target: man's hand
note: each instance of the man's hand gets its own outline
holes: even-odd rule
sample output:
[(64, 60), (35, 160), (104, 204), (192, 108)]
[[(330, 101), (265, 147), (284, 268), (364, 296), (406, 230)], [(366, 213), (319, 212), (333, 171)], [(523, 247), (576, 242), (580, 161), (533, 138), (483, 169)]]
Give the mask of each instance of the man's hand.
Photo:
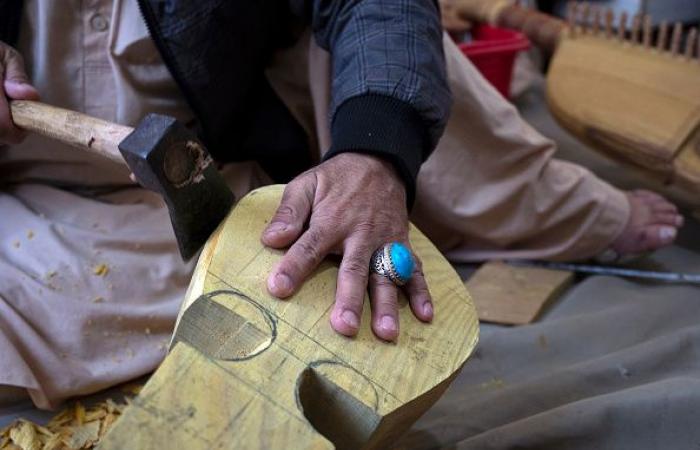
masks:
[(37, 91), (30, 83), (25, 71), (22, 57), (16, 50), (0, 41), (0, 145), (5, 144), (16, 144), (22, 141), (24, 137), (24, 133), (13, 124), (9, 107), (8, 99), (21, 100), (38, 100), (39, 96)]
[[(277, 212), (262, 235), (262, 242), (269, 247), (278, 248), (291, 247), (269, 276), (267, 284), (270, 294), (280, 298), (287, 298), (296, 292), (305, 280), (328, 254), (342, 254), (342, 259), (337, 281), (335, 305), (331, 315), (331, 325), (338, 332), (349, 337), (358, 333), (365, 292), (369, 289), (372, 311), (372, 329), (380, 339), (394, 341), (399, 335), (397, 288), (388, 278), (369, 272), (370, 259), (374, 250), (387, 243), (397, 241), (408, 245), (408, 219), (404, 186), (391, 164), (376, 157), (355, 153), (343, 153), (302, 174), (288, 184)], [(403, 288), (409, 299), (411, 308), (417, 318), (425, 322), (431, 321), (433, 316), (432, 302), (422, 271), (420, 261), (416, 260), (416, 265), (412, 278)]]

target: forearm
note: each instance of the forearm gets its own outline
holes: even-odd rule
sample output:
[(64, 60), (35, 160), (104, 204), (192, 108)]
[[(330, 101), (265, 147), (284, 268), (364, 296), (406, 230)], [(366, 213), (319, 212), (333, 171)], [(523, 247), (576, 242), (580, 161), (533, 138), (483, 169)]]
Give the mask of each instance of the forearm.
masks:
[(325, 159), (349, 151), (367, 153), (383, 157), (393, 163), (406, 185), (409, 205), (412, 201), (418, 169), (435, 146), (444, 128), (450, 105), (450, 96), (446, 79), (440, 20), (437, 4), (433, 1), (383, 0), (345, 1), (333, 0), (302, 1), (313, 28), (317, 42), (331, 53), (333, 64), (331, 119), (332, 146)]

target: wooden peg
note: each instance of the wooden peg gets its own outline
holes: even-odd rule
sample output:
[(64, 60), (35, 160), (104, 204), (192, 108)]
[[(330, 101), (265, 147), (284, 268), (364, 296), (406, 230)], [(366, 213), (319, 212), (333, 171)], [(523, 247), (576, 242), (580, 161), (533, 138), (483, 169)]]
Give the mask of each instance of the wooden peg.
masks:
[(696, 43), (697, 51), (697, 55), (698, 63), (700, 63), (700, 35), (699, 35)]
[(640, 40), (641, 23), (642, 19), (641, 14), (635, 14), (633, 18), (632, 27), (632, 32), (630, 41), (634, 44), (638, 44)]
[(595, 5), (592, 7), (593, 13), (593, 25), (592, 30), (594, 35), (595, 35), (599, 34), (601, 27), (601, 9), (599, 6)]
[(588, 33), (590, 30), (590, 18), (591, 6), (589, 2), (584, 2), (581, 4), (582, 12), (582, 27), (583, 33)]
[(687, 59), (692, 59), (694, 52), (694, 47), (695, 47), (698, 35), (698, 31), (696, 27), (691, 28), (688, 34), (686, 42), (685, 50), (684, 54)]
[(614, 17), (614, 13), (612, 9), (608, 8), (605, 15), (605, 34), (606, 38), (610, 38), (612, 36), (612, 32)]
[(671, 38), (671, 46), (670, 50), (673, 56), (679, 55), (682, 32), (682, 25), (680, 22), (676, 22), (674, 26), (673, 31)]
[(570, 32), (572, 35), (576, 35), (577, 22), (578, 10), (578, 6), (579, 6), (577, 1), (570, 1), (567, 6), (567, 20)]
[(645, 14), (643, 20), (643, 44), (645, 48), (650, 48), (651, 44), (652, 36), (652, 20), (650, 14)]
[(627, 14), (624, 10), (620, 16), (619, 20), (618, 29), (618, 38), (621, 42), (625, 39), (627, 24)]
[(665, 20), (663, 20), (660, 25), (656, 48), (660, 51), (664, 51), (667, 49), (668, 41), (668, 22)]

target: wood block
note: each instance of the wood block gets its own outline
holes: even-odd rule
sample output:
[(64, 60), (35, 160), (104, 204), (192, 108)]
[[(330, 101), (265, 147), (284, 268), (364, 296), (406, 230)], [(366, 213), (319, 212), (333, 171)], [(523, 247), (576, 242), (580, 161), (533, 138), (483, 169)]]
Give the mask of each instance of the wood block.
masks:
[(573, 272), (561, 271), (532, 267), (521, 267), (511, 266), (501, 262), (494, 261), (485, 264), (465, 283), (474, 300), (480, 320), (490, 322), (519, 325), (530, 323), (535, 320), (548, 302), (558, 296), (573, 281)]
[(435, 320), (427, 325), (414, 318), (403, 297), (400, 306), (401, 335), (394, 345), (377, 340), (370, 328), (369, 306), (366, 302), (360, 333), (353, 339), (337, 335), (330, 327), (329, 316), (336, 288), (337, 263), (326, 260), (295, 296), (285, 301), (272, 298), (265, 288), (267, 274), (283, 253), (261, 246), (260, 235), (280, 202), (283, 186), (272, 186), (255, 191), (243, 198), (209, 241), (201, 255), (182, 308), (169, 355), (106, 438), (102, 446), (104, 450), (134, 448), (142, 449), (283, 448), (386, 448), (440, 397), (476, 345), (478, 330), (476, 311), (460, 278), (435, 247), (413, 226), (410, 231), (411, 244), (421, 259), (435, 303)]

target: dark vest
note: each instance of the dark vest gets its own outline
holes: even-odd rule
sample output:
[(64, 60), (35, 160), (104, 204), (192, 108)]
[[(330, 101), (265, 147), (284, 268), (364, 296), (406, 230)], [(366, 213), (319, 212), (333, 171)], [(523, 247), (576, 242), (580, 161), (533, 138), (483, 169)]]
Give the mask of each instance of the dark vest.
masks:
[[(221, 161), (257, 160), (278, 181), (284, 182), (309, 167), (311, 160), (306, 133), (268, 84), (263, 72), (274, 51), (292, 42), (292, 26), (294, 19), (286, 0), (139, 0), (139, 5), (150, 33), (165, 63), (198, 120), (199, 134), (214, 157)], [(14, 45), (18, 36), (22, 5), (22, 0), (0, 0), (0, 40)]]

